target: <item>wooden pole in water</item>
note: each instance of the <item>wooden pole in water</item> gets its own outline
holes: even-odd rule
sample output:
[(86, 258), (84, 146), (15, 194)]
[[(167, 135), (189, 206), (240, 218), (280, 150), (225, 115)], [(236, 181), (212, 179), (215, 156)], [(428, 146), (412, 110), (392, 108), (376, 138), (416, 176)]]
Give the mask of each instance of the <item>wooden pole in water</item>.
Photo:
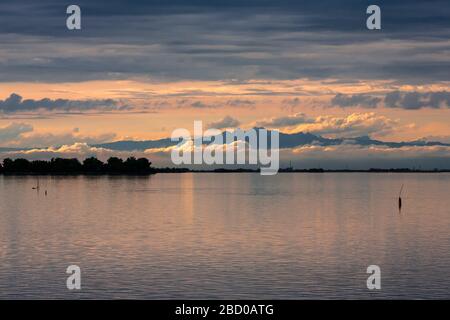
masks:
[(405, 184), (402, 184), (399, 194), (398, 202), (399, 210), (401, 210), (402, 206), (402, 198), (401, 196), (404, 185)]

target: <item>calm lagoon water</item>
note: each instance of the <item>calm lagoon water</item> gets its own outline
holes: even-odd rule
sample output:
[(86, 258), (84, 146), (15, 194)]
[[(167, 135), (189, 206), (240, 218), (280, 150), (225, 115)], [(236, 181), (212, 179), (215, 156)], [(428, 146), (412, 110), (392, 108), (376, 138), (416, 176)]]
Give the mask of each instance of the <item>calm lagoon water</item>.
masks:
[[(450, 174), (286, 173), (271, 177), (254, 174), (198, 174), (160, 174), (148, 177), (40, 177), (40, 192), (31, 189), (36, 183), (36, 177), (0, 177), (0, 298), (144, 298), (149, 299), (240, 298), (259, 299), (354, 298), (359, 299), (382, 298), (450, 298)], [(77, 292), (66, 290), (66, 267), (73, 264), (82, 268), (82, 290)], [(375, 293), (366, 288), (366, 267), (373, 264), (381, 267), (382, 289)], [(397, 198), (401, 184), (405, 184), (402, 211), (398, 211)]]

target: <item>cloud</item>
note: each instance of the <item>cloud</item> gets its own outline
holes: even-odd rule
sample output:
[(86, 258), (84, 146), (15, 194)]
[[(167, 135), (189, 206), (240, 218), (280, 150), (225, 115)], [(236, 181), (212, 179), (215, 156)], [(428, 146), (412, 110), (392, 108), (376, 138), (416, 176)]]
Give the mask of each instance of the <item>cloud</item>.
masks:
[(33, 127), (29, 124), (23, 123), (12, 123), (4, 127), (0, 127), (0, 141), (1, 143), (13, 140), (19, 138), (22, 134), (33, 131)]
[(450, 108), (450, 92), (446, 91), (422, 92), (413, 91), (409, 92), (399, 91), (393, 91), (384, 95), (384, 97), (375, 96), (368, 94), (347, 95), (343, 94), (337, 94), (331, 101), (332, 105), (342, 107), (342, 108), (349, 107), (375, 108), (381, 106), (381, 102), (384, 102), (384, 106), (390, 108), (396, 108), (410, 110), (416, 110), (424, 108), (432, 108), (437, 109), (446, 108)]
[(295, 78), (396, 79), (421, 82), (447, 80), (450, 68), (448, 58), (449, 2), (444, 0), (437, 0), (432, 3), (417, 0), (407, 1), (379, 1), (383, 14), (382, 33), (369, 33), (365, 27), (365, 13), (368, 3), (363, 1), (294, 1), (290, 0), (192, 1), (130, 1), (78, 0), (77, 4), (89, 13), (83, 16), (83, 29), (81, 33), (69, 33), (64, 27), (64, 8), (54, 0), (43, 0), (38, 3), (32, 1), (0, 2), (1, 81), (42, 81), (53, 82), (101, 79), (126, 79), (131, 77), (189, 79), (291, 79)]
[(252, 107), (255, 105), (255, 101), (238, 99), (231, 99), (233, 100), (229, 100), (226, 102), (226, 106), (239, 107)]
[[(449, 169), (450, 147), (446, 146), (406, 146), (399, 148), (392, 148), (383, 145), (373, 146), (364, 146), (348, 144), (330, 146), (312, 145), (301, 146), (291, 149), (280, 149), (280, 157), (283, 162), (290, 161), (298, 168), (309, 168), (307, 167), (366, 169), (373, 167), (382, 168), (424, 166), (422, 167), (432, 169), (436, 167)], [(179, 147), (158, 148), (141, 151), (115, 151), (104, 148), (92, 147), (85, 143), (74, 143), (74, 144), (55, 147), (17, 151), (0, 152), (0, 159), (8, 158), (24, 158), (32, 160), (48, 160), (55, 157), (86, 159), (84, 158), (94, 156), (104, 161), (111, 156), (123, 158), (132, 156), (149, 158), (157, 166), (174, 166), (169, 158), (173, 149), (190, 151), (194, 150), (191, 142)], [(237, 148), (238, 141), (231, 145), (213, 146), (207, 147), (219, 151), (227, 147)], [(197, 166), (196, 168), (212, 169), (207, 166)]]
[(115, 100), (111, 99), (87, 100), (52, 99), (44, 98), (39, 100), (29, 99), (23, 99), (23, 97), (13, 92), (9, 97), (3, 100), (0, 100), (0, 113), (2, 112), (6, 114), (13, 113), (43, 111), (75, 112), (83, 112), (95, 110), (107, 111), (124, 110), (128, 109), (127, 105), (122, 104)]
[(432, 169), (436, 168), (449, 169), (450, 151), (450, 147), (444, 146), (406, 146), (399, 148), (392, 148), (383, 145), (373, 146), (363, 146), (357, 145), (346, 144), (333, 146), (308, 145), (281, 151), (280, 156), (283, 162), (292, 161), (295, 168), (315, 168), (319, 167), (333, 169), (353, 169), (386, 168), (413, 168)]
[[(176, 102), (177, 108), (183, 108), (206, 109), (214, 109), (224, 107), (224, 108), (228, 107), (237, 108), (254, 108), (256, 102), (251, 100), (236, 99), (232, 99), (224, 101), (216, 101), (206, 102), (199, 100), (193, 100), (186, 98), (184, 99), (180, 99)], [(200, 93), (196, 93), (196, 95), (210, 95), (206, 92), (202, 92)], [(187, 92), (188, 96), (191, 93)]]
[(9, 147), (17, 146), (24, 147), (39, 147), (58, 146), (77, 143), (78, 142), (90, 144), (97, 144), (101, 143), (110, 142), (116, 139), (117, 135), (114, 133), (105, 133), (97, 135), (84, 135), (77, 132), (70, 132), (66, 133), (35, 133), (19, 137), (19, 139), (13, 140), (8, 143)]
[(166, 150), (152, 151), (117, 151), (104, 148), (94, 147), (82, 142), (76, 142), (76, 143), (64, 145), (56, 147), (40, 148), (35, 148), (26, 150), (8, 151), (0, 151), (0, 159), (11, 158), (15, 159), (19, 158), (23, 158), (31, 160), (49, 160), (56, 157), (65, 158), (76, 158), (81, 161), (88, 157), (95, 157), (105, 162), (110, 157), (118, 157), (124, 159), (132, 156), (150, 158), (153, 164), (163, 166), (170, 165), (170, 149)]
[(14, 158), (20, 158), (20, 157), (32, 160), (37, 159), (43, 159), (41, 160), (50, 159), (56, 157), (85, 159), (86, 157), (95, 156), (101, 159), (106, 159), (111, 156), (120, 154), (120, 152), (114, 152), (108, 149), (92, 147), (85, 143), (78, 142), (73, 144), (67, 145), (63, 145), (59, 147), (37, 148), (26, 150), (8, 152), (4, 152), (1, 156), (3, 158), (9, 157)]
[(397, 91), (386, 94), (384, 101), (387, 108), (399, 108), (411, 110), (417, 110), (423, 108), (432, 108), (436, 109), (445, 108), (450, 108), (450, 92), (446, 91), (434, 92), (404, 92)]
[(352, 137), (369, 135), (375, 133), (379, 135), (385, 135), (398, 127), (398, 121), (382, 116), (377, 115), (372, 112), (370, 113), (354, 113), (344, 117), (338, 116), (319, 116), (315, 118), (309, 117), (303, 113), (298, 113), (294, 115), (269, 119), (271, 120), (256, 121), (256, 125), (271, 128), (286, 129), (292, 132), (297, 132), (302, 131), (327, 136)]
[(81, 133), (79, 128), (75, 128), (68, 132), (59, 133), (39, 132), (35, 132), (32, 125), (25, 123), (12, 123), (4, 127), (0, 127), (0, 142), (2, 147), (32, 147), (30, 148), (40, 147), (58, 146), (72, 144), (79, 142), (91, 144), (95, 144), (113, 141), (117, 137), (115, 133), (105, 133), (97, 135), (85, 135)]
[(346, 107), (352, 107), (359, 106), (365, 108), (376, 108), (382, 100), (381, 98), (372, 96), (371, 95), (361, 94), (351, 95), (337, 94), (331, 101), (332, 105), (334, 105), (345, 108)]
[(218, 106), (211, 104), (207, 104), (201, 101), (194, 101), (196, 102), (192, 102), (189, 106), (193, 108), (204, 109), (212, 108), (216, 108)]
[(369, 135), (375, 133), (378, 135), (384, 135), (393, 131), (398, 125), (398, 121), (382, 116), (377, 115), (373, 113), (354, 113), (345, 117), (321, 116), (317, 117), (314, 123), (301, 125), (296, 129), (303, 131), (324, 135), (328, 135), (346, 137), (351, 137)]
[(309, 118), (306, 114), (302, 113), (298, 113), (296, 114), (282, 117), (278, 117), (267, 120), (258, 121), (256, 122), (256, 126), (260, 127), (275, 128), (279, 128), (296, 126), (300, 124), (310, 123), (314, 123), (314, 119)]
[(387, 146), (364, 146), (348, 144), (342, 144), (344, 145), (331, 146), (309, 145), (299, 147), (292, 149), (292, 153), (306, 159), (307, 158), (314, 159), (343, 160), (360, 160), (381, 159), (385, 160), (394, 159), (398, 160), (403, 159), (438, 158), (450, 158), (450, 147), (446, 146), (406, 146), (398, 148), (391, 148)]
[(227, 116), (222, 119), (218, 121), (209, 123), (208, 126), (208, 128), (222, 129), (230, 128), (234, 128), (238, 127), (241, 123), (237, 119), (230, 117), (232, 116)]
[(290, 99), (284, 99), (283, 101), (283, 105), (289, 107), (295, 107), (299, 105), (300, 105), (301, 100), (297, 97)]
[(124, 158), (131, 156), (142, 157), (146, 157), (145, 152), (137, 152), (115, 151), (104, 148), (93, 147), (86, 143), (78, 142), (71, 144), (63, 145), (58, 147), (36, 148), (25, 150), (11, 151), (0, 153), (0, 158), (24, 158), (32, 160), (48, 160), (55, 157), (68, 158), (76, 158), (80, 160), (93, 156), (103, 160), (103, 161), (112, 156)]

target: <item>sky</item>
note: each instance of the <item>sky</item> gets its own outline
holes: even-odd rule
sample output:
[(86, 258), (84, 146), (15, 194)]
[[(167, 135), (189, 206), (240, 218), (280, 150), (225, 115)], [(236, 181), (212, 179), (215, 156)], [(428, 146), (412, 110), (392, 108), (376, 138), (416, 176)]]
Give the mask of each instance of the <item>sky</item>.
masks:
[[(95, 1), (20, 0), (0, 4), (0, 147), (31, 148), (53, 148), (51, 153), (17, 153), (13, 155), (28, 157), (98, 154), (89, 145), (111, 141), (168, 138), (177, 127), (192, 130), (194, 120), (202, 120), (206, 126), (220, 128), (262, 126), (288, 133), (304, 131), (328, 137), (368, 136), (385, 141), (407, 141), (420, 139), (450, 142), (450, 1), (319, 1), (259, 0)], [(374, 158), (389, 166), (416, 163), (433, 166), (443, 166), (450, 153), (449, 149), (424, 147), (412, 150), (350, 149), (343, 145), (335, 150), (290, 150), (285, 160), (309, 159), (308, 167), (330, 158), (336, 165), (358, 153), (363, 164)], [(81, 9), (81, 30), (67, 30), (66, 7), (76, 3)], [(381, 9), (381, 30), (367, 30), (366, 7), (376, 3)], [(405, 157), (415, 161), (402, 163), (398, 161)], [(0, 152), (0, 158), (12, 155), (7, 152)]]

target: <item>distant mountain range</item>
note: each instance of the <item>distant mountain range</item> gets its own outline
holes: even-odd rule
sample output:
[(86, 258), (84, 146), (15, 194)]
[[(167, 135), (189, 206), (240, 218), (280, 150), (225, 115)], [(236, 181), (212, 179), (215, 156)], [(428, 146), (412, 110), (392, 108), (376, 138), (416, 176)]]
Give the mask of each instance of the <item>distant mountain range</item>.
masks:
[[(434, 141), (430, 141), (420, 140), (404, 142), (389, 142), (371, 139), (369, 136), (363, 136), (352, 138), (334, 138), (336, 139), (327, 138), (309, 133), (304, 133), (302, 132), (290, 134), (282, 133), (280, 131), (280, 148), (292, 148), (305, 145), (317, 144), (327, 146), (344, 144), (351, 144), (364, 146), (377, 145), (383, 145), (392, 148), (398, 148), (406, 146), (450, 146), (450, 144)], [(164, 138), (166, 139), (138, 141), (119, 141), (94, 145), (92, 146), (121, 151), (130, 151), (151, 149), (158, 148), (164, 148), (176, 145), (177, 143), (168, 138)], [(224, 141), (227, 133), (222, 133)]]
[[(316, 144), (324, 146), (328, 146), (346, 144), (350, 144), (364, 146), (377, 145), (381, 146), (382, 145), (392, 148), (398, 148), (406, 146), (450, 146), (450, 144), (434, 141), (419, 140), (403, 142), (390, 142), (372, 139), (368, 136), (363, 136), (352, 138), (326, 138), (315, 134), (299, 132), (299, 133), (288, 134), (280, 132), (279, 136), (280, 140), (280, 148), (292, 148), (307, 145)], [(168, 138), (163, 139), (138, 141), (128, 140), (111, 142), (91, 145), (94, 147), (103, 148), (118, 151), (142, 151), (147, 149), (164, 148), (174, 146), (178, 143)], [(8, 152), (32, 149), (30, 148), (0, 148), (0, 152)], [(233, 132), (224, 132), (222, 134), (224, 142), (227, 134), (233, 134)], [(258, 131), (260, 128), (256, 128)]]

